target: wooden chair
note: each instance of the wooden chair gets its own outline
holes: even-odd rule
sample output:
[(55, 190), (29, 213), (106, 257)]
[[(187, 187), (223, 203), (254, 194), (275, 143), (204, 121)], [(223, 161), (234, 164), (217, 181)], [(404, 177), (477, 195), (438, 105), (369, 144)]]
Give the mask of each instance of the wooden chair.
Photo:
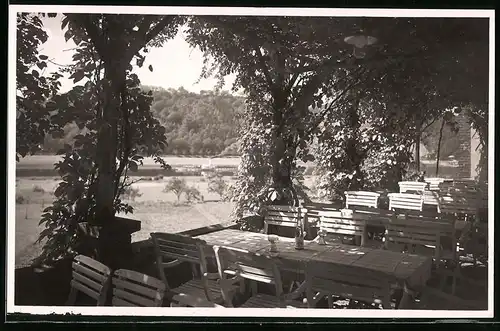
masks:
[(333, 297), (345, 299), (349, 299), (349, 306), (353, 304), (352, 299), (375, 306), (379, 305), (386, 309), (392, 309), (391, 298), (391, 285), (395, 280), (385, 273), (352, 266), (336, 265), (328, 262), (312, 261), (308, 261), (306, 267), (306, 290), (307, 304), (308, 308), (316, 308), (318, 301), (327, 296), (329, 309), (333, 307)]
[(345, 208), (348, 209), (352, 206), (363, 206), (377, 208), (380, 195), (379, 193), (366, 191), (344, 191), (345, 197)]
[(113, 283), (113, 291), (112, 306), (126, 306), (149, 307), (161, 307), (162, 305), (166, 286), (162, 281), (158, 279), (145, 274), (130, 270), (120, 269), (114, 272), (112, 283)]
[(421, 195), (425, 191), (428, 186), (428, 183), (424, 182), (410, 181), (402, 181), (400, 182), (399, 183), (400, 193), (413, 192), (420, 193)]
[(74, 305), (76, 301), (78, 292), (81, 292), (94, 299), (97, 301), (97, 306), (103, 306), (106, 302), (106, 298), (109, 287), (111, 272), (110, 268), (99, 262), (89, 257), (82, 255), (76, 256), (72, 264), (73, 272), (72, 270), (71, 290), (67, 301), (67, 305)]
[(303, 204), (305, 205), (301, 206), (307, 210), (307, 217), (308, 225), (311, 226), (319, 226), (320, 218), (319, 213), (323, 211), (339, 211), (342, 207), (341, 205), (330, 203), (322, 203), (312, 202), (314, 203)]
[[(212, 250), (208, 250), (205, 241), (187, 236), (177, 234), (161, 233), (150, 233), (155, 249), (160, 278), (165, 284), (171, 300), (178, 294), (187, 294), (193, 297), (202, 298), (210, 302), (221, 303), (223, 300), (221, 296), (220, 287), (217, 282), (219, 278), (218, 273), (212, 273), (208, 272), (207, 259), (207, 254)], [(170, 287), (165, 273), (165, 269), (169, 269), (175, 272), (173, 268), (182, 263), (187, 263), (191, 264), (192, 270), (192, 279), (174, 288)]]
[(361, 238), (360, 246), (382, 246), (382, 242), (377, 243), (368, 240), (366, 230), (366, 223), (364, 219), (354, 214), (351, 216), (344, 216), (341, 211), (322, 211), (319, 213), (320, 217), (320, 229), (326, 232), (328, 239), (328, 235), (344, 236), (345, 235)]
[(269, 225), (279, 226), (277, 227), (295, 228), (299, 219), (303, 219), (302, 220), (303, 231), (307, 231), (308, 226), (307, 213), (307, 209), (302, 207), (295, 207), (280, 205), (270, 205), (265, 207), (264, 216), (264, 229), (263, 231), (266, 235), (269, 231)]
[[(441, 285), (443, 288), (446, 277), (452, 277), (452, 293), (455, 293), (457, 280), (460, 276), (460, 271), (458, 262), (457, 243), (455, 232), (455, 227), (453, 221), (448, 219), (438, 219), (408, 214), (395, 217), (387, 224), (384, 247), (390, 250), (399, 251), (422, 255), (432, 256), (436, 263), (436, 271), (441, 280)], [(448, 247), (445, 248), (442, 242), (442, 238), (449, 238), (451, 242)], [(443, 262), (449, 262), (453, 263), (454, 267), (451, 271), (446, 268)]]
[(292, 293), (284, 294), (283, 289), (280, 270), (273, 259), (265, 256), (252, 253), (239, 249), (227, 247), (214, 246), (220, 279), (222, 294), (225, 300), (226, 306), (232, 307), (232, 297), (228, 293), (235, 284), (243, 282), (245, 279), (259, 283), (272, 285), (274, 288), (274, 295), (258, 293), (256, 287), (253, 287), (250, 298), (243, 303), (240, 307), (245, 308), (283, 308), (292, 307), (301, 308), (301, 302), (295, 301), (303, 292), (303, 286)]
[(422, 211), (423, 207), (423, 199), (424, 201), (423, 195), (416, 194), (398, 193), (388, 193), (389, 201), (389, 210), (415, 210)]

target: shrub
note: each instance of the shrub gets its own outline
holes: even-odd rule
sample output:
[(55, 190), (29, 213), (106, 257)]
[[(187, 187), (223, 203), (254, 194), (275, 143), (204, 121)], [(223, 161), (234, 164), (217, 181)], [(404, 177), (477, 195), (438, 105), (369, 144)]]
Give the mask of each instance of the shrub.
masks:
[(191, 203), (194, 200), (199, 201), (203, 201), (202, 196), (200, 192), (196, 187), (192, 186), (185, 188), (184, 192), (186, 196), (187, 203)]
[(129, 199), (133, 201), (135, 201), (136, 198), (142, 196), (142, 193), (139, 193), (140, 190), (138, 188), (134, 188), (130, 186), (128, 186), (124, 188), (122, 192), (122, 196), (127, 199)]
[(22, 195), (17, 195), (15, 200), (16, 202), (16, 204), (23, 204), (27, 202), (27, 199)]
[(186, 190), (187, 186), (186, 180), (176, 177), (171, 177), (167, 182), (163, 190), (163, 192), (167, 193), (172, 192), (176, 195), (178, 203), (182, 194)]
[(33, 188), (33, 192), (40, 193), (45, 193), (45, 190), (41, 187), (37, 185), (36, 184)]
[(208, 190), (209, 192), (213, 192), (219, 195), (222, 201), (223, 199), (224, 201), (226, 191), (227, 191), (228, 186), (226, 182), (221, 175), (217, 174), (212, 176), (211, 175), (208, 179), (209, 181), (208, 186)]

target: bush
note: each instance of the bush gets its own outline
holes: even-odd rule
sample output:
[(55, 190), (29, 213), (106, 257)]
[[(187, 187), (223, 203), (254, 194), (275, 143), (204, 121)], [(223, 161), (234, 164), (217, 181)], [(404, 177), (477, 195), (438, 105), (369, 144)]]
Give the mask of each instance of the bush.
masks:
[(223, 200), (225, 199), (225, 196), (228, 186), (226, 182), (221, 175), (217, 174), (215, 175), (211, 176), (207, 179), (209, 180), (208, 186), (208, 190), (209, 192), (213, 192), (219, 195), (222, 201)]
[(141, 191), (137, 188), (134, 188), (130, 186), (126, 186), (122, 192), (122, 196), (126, 199), (131, 199), (129, 200), (135, 201), (136, 198), (142, 196), (142, 193), (138, 193)]
[(37, 185), (36, 184), (33, 188), (33, 192), (40, 193), (45, 193), (45, 190), (41, 187)]
[(185, 179), (183, 179), (176, 177), (171, 177), (167, 182), (163, 190), (163, 192), (167, 193), (172, 192), (176, 195), (178, 203), (180, 200), (181, 195), (185, 192), (188, 187)]
[(22, 195), (17, 195), (15, 200), (16, 202), (16, 204), (23, 204), (27, 202), (27, 199)]
[(199, 201), (203, 201), (202, 196), (200, 192), (196, 187), (192, 186), (185, 188), (184, 192), (186, 196), (187, 203), (191, 203), (194, 200)]

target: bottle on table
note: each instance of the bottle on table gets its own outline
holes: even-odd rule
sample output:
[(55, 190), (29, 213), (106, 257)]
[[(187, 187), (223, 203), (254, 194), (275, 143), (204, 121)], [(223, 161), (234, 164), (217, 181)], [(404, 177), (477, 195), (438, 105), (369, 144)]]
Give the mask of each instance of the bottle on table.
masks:
[(301, 218), (299, 218), (297, 222), (295, 233), (295, 249), (300, 250), (304, 249), (304, 232), (303, 223)]

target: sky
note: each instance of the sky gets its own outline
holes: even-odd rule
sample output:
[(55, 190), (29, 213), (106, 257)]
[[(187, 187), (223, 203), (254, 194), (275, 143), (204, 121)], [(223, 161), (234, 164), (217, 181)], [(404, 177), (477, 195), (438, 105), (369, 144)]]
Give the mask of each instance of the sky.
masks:
[[(182, 87), (189, 91), (197, 93), (203, 90), (212, 90), (218, 81), (214, 78), (202, 80), (196, 84), (202, 70), (203, 62), (203, 53), (197, 48), (191, 48), (184, 38), (182, 32), (179, 32), (176, 37), (170, 40), (160, 48), (154, 48), (150, 50), (142, 68), (134, 67), (134, 71), (138, 76), (142, 84), (167, 88), (178, 88)], [(61, 30), (61, 25), (62, 15), (52, 18), (42, 18), (44, 28), (49, 36), (47, 42), (41, 45), (40, 49), (40, 53), (48, 56), (51, 61), (58, 64), (49, 63), (45, 73), (56, 71), (59, 67), (58, 65), (67, 65), (72, 63), (73, 50), (76, 46), (71, 39), (66, 43), (64, 36), (64, 31)], [(70, 80), (66, 78), (61, 80), (61, 92), (68, 92), (75, 84)], [(234, 76), (226, 76), (226, 83), (223, 89), (230, 90), (234, 81)], [(148, 68), (151, 63), (154, 72), (150, 72)], [(82, 81), (75, 85), (82, 85)]]

